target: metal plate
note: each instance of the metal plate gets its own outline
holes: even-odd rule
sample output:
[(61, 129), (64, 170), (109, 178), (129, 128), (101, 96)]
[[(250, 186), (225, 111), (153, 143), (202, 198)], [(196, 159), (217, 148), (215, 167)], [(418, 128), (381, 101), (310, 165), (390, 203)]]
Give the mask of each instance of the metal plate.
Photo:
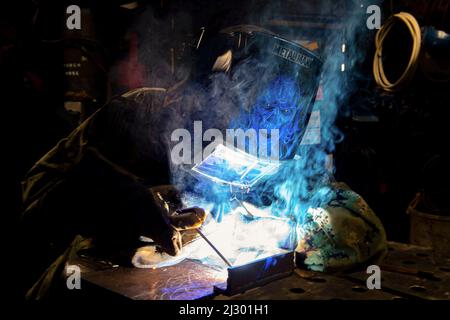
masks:
[(191, 300), (205, 298), (214, 294), (213, 286), (222, 283), (226, 280), (226, 274), (222, 273), (204, 265), (188, 260), (186, 260), (178, 264), (170, 267), (158, 269), (139, 269), (131, 267), (122, 267), (110, 268), (106, 270), (92, 270), (82, 266), (82, 280), (90, 285), (107, 290), (130, 299), (145, 300)]
[(262, 287), (256, 288), (241, 294), (230, 297), (220, 295), (214, 298), (218, 300), (257, 300), (261, 299), (274, 300), (391, 300), (396, 298), (396, 295), (379, 290), (370, 290), (347, 279), (339, 278), (335, 276), (312, 272), (295, 270), (295, 273), (288, 277), (270, 283)]
[[(131, 267), (114, 267), (110, 264), (80, 258), (70, 263), (80, 265), (82, 272), (82, 281), (102, 291), (113, 293), (118, 296), (130, 299), (153, 300), (200, 299), (204, 298), (227, 299), (269, 299), (342, 300), (346, 299), (359, 300), (427, 299), (449, 299), (450, 283), (450, 264), (447, 257), (436, 257), (431, 249), (405, 244), (390, 242), (388, 255), (380, 266), (382, 270), (382, 290), (368, 290), (366, 286), (367, 274), (363, 271), (346, 274), (326, 274), (296, 269), (291, 276), (271, 282), (267, 284), (230, 297), (214, 293), (214, 286), (225, 286), (227, 275), (197, 262), (186, 260), (174, 266), (158, 269), (139, 269)], [(419, 270), (423, 274), (416, 274)], [(428, 277), (431, 273), (432, 278)]]
[[(389, 252), (387, 256), (380, 265), (381, 270), (381, 282), (382, 290), (391, 292), (403, 297), (409, 298), (432, 299), (450, 299), (450, 265), (447, 258), (440, 256), (435, 256), (432, 249), (413, 245), (389, 242)], [(365, 283), (368, 275), (364, 272), (356, 272), (348, 275), (348, 279), (352, 279)]]
[(383, 260), (382, 265), (395, 266), (415, 269), (427, 272), (443, 272), (449, 274), (450, 270), (450, 258), (449, 260), (450, 252), (448, 257), (441, 254), (442, 253), (437, 254), (430, 248), (407, 244), (393, 242), (389, 242), (388, 247), (389, 251), (387, 257)]
[(294, 252), (288, 252), (275, 255), (262, 259), (257, 260), (241, 266), (232, 267), (228, 268), (228, 274), (226, 287), (220, 286), (216, 286), (217, 291), (229, 295), (240, 293), (252, 288), (260, 286), (272, 281), (291, 275), (294, 270)]

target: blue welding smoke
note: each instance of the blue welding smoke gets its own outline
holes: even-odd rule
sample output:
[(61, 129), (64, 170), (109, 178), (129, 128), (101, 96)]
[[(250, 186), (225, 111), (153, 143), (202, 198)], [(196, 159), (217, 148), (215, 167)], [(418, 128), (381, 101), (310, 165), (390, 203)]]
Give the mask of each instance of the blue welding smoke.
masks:
[[(369, 32), (365, 26), (365, 10), (358, 6), (353, 11), (349, 11), (347, 16), (340, 18), (344, 25), (343, 30), (331, 31), (322, 41), (323, 47), (321, 52), (323, 63), (320, 82), (322, 95), (315, 103), (313, 111), (320, 112), (320, 137), (316, 144), (300, 144), (297, 140), (305, 131), (305, 113), (300, 112), (309, 102), (306, 96), (312, 92), (305, 92), (295, 73), (283, 75), (275, 74), (269, 82), (246, 64), (236, 67), (241, 69), (236, 72), (245, 75), (246, 79), (237, 85), (228, 79), (224, 82), (217, 82), (213, 85), (220, 88), (222, 84), (227, 86), (226, 95), (233, 98), (232, 102), (240, 102), (240, 113), (230, 121), (229, 128), (255, 129), (256, 130), (267, 129), (269, 136), (272, 129), (279, 129), (281, 165), (277, 173), (268, 177), (250, 190), (236, 191), (229, 187), (202, 180), (197, 181), (192, 187), (192, 192), (203, 196), (212, 206), (211, 210), (218, 221), (231, 210), (237, 203), (231, 199), (236, 198), (251, 203), (260, 208), (268, 208), (274, 216), (287, 218), (298, 225), (302, 224), (309, 207), (325, 207), (332, 199), (334, 195), (332, 184), (334, 168), (329, 156), (334, 152), (336, 143), (343, 138), (335, 123), (337, 116), (353, 88), (348, 83), (348, 73), (352, 73), (352, 67), (365, 55), (364, 48), (356, 44), (361, 35)], [(220, 99), (214, 98), (216, 108), (226, 114), (228, 110), (221, 108)], [(262, 88), (254, 99), (249, 99), (253, 94), (254, 87)], [(344, 40), (347, 50), (344, 58), (341, 49)], [(341, 64), (346, 62), (345, 72), (341, 71)], [(247, 105), (250, 100), (253, 104)], [(212, 111), (212, 116), (217, 115)], [(270, 66), (270, 61), (266, 62)]]
[[(335, 122), (338, 114), (342, 109), (348, 96), (353, 90), (349, 81), (351, 77), (348, 73), (357, 72), (351, 68), (365, 56), (364, 48), (356, 44), (369, 30), (365, 26), (365, 10), (355, 6), (355, 11), (351, 11), (342, 19), (346, 22), (344, 30), (346, 37), (342, 37), (343, 31), (330, 33), (325, 42), (326, 48), (322, 54), (324, 62), (321, 75), (322, 98), (315, 102), (314, 111), (320, 111), (320, 143), (308, 145), (298, 145), (296, 152), (296, 160), (290, 161), (285, 161), (278, 174), (269, 181), (265, 187), (270, 195), (273, 189), (272, 202), (272, 211), (280, 215), (292, 216), (301, 226), (306, 212), (310, 207), (326, 207), (334, 196), (332, 184), (333, 179), (334, 167), (328, 156), (334, 152), (336, 143), (343, 139), (342, 133), (338, 129)], [(345, 40), (347, 49), (345, 57), (339, 49)], [(347, 72), (341, 72), (340, 67), (344, 61), (347, 65)]]

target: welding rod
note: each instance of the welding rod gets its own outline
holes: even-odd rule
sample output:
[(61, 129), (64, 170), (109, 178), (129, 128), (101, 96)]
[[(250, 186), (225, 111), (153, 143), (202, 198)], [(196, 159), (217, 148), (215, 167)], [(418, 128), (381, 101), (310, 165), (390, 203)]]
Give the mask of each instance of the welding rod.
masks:
[(232, 267), (231, 263), (223, 256), (220, 252), (209, 240), (201, 231), (200, 229), (196, 229), (196, 230), (198, 233), (210, 246), (220, 257), (229, 267)]

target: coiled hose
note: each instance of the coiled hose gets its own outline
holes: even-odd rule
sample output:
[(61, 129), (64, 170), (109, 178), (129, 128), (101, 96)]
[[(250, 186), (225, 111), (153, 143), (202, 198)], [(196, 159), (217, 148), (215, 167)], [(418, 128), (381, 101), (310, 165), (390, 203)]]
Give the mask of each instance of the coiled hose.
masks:
[[(422, 37), (420, 27), (413, 15), (405, 12), (400, 12), (390, 17), (380, 29), (377, 33), (375, 41), (376, 46), (376, 50), (373, 65), (373, 71), (376, 82), (380, 87), (389, 92), (394, 92), (400, 90), (411, 81), (418, 66)], [(413, 41), (410, 59), (406, 68), (401, 76), (394, 82), (390, 82), (386, 76), (384, 71), (382, 57), (383, 45), (384, 41), (390, 32), (393, 26), (398, 23), (403, 23), (407, 26)]]

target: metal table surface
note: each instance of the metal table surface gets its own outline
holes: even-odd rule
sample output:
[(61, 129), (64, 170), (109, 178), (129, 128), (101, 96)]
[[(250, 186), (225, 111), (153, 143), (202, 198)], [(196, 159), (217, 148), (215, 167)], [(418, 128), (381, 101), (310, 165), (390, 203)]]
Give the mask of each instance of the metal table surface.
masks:
[(359, 272), (334, 274), (314, 272), (298, 269), (291, 275), (287, 277), (230, 297), (215, 293), (212, 286), (223, 284), (226, 280), (226, 275), (205, 265), (190, 260), (186, 260), (174, 266), (158, 269), (139, 269), (130, 267), (114, 266), (95, 262), (91, 259), (79, 258), (71, 262), (80, 265), (82, 274), (82, 285), (96, 295), (104, 295), (137, 300), (175, 300), (212, 299), (223, 300), (260, 299), (295, 300), (299, 299), (312, 300), (383, 300), (406, 299), (450, 299), (450, 258), (441, 256), (436, 256), (431, 249), (412, 245), (390, 242), (388, 255), (381, 264), (381, 290), (368, 290), (366, 284), (366, 280), (369, 275), (364, 270)]

